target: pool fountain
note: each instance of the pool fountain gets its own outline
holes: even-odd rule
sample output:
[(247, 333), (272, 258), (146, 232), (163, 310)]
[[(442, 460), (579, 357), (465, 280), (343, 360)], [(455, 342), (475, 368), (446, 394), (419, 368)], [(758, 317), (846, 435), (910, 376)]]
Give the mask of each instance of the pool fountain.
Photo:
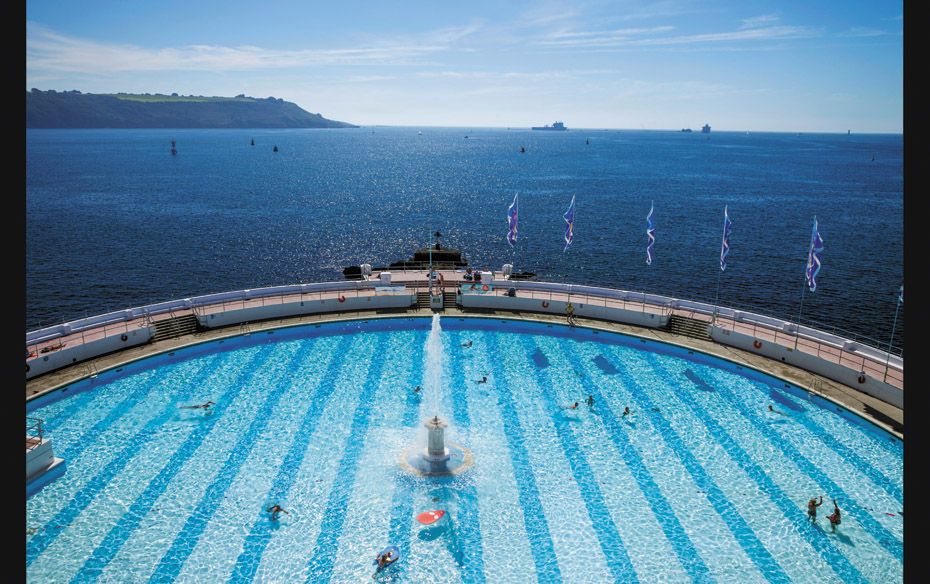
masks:
[(425, 448), (421, 447), (422, 439), (418, 439), (413, 447), (406, 450), (401, 457), (401, 465), (410, 472), (423, 476), (446, 476), (458, 474), (472, 465), (473, 459), (470, 451), (459, 445), (445, 442), (445, 430), (450, 426), (445, 419), (440, 417), (443, 359), (440, 318), (439, 314), (434, 314), (430, 333), (426, 342), (424, 379), (426, 386), (424, 390), (426, 412), (432, 412), (432, 417), (426, 419), (423, 424), (427, 431), (427, 444)]

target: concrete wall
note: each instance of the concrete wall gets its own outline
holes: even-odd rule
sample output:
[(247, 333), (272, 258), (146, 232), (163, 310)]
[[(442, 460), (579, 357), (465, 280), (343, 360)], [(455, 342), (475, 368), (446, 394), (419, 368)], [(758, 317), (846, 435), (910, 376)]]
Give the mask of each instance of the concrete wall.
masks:
[(97, 340), (72, 346), (66, 345), (61, 349), (44, 354), (39, 353), (37, 357), (25, 361), (27, 366), (26, 379), (30, 379), (38, 375), (69, 365), (129, 347), (143, 344), (149, 341), (153, 333), (149, 327), (133, 329), (125, 333), (127, 340), (123, 341), (121, 335), (113, 335)]
[[(860, 373), (840, 364), (831, 362), (813, 355), (770, 342), (757, 339), (749, 335), (734, 332), (716, 327), (712, 328), (712, 338), (719, 343), (735, 347), (796, 366), (857, 389), (884, 402), (903, 409), (903, 390), (902, 390), (866, 375), (863, 383), (859, 382)], [(761, 343), (760, 349), (753, 346), (757, 340)]]
[[(547, 301), (548, 307), (542, 307), (543, 300), (517, 296), (513, 297), (493, 295), (465, 294), (459, 297), (460, 304), (465, 307), (546, 313), (565, 316), (566, 301)], [(629, 324), (651, 328), (658, 328), (664, 326), (667, 322), (667, 317), (655, 314), (573, 302), (576, 316), (580, 316)]]
[(214, 328), (247, 322), (309, 314), (343, 311), (372, 310), (387, 308), (406, 308), (417, 303), (415, 293), (372, 296), (346, 297), (344, 302), (340, 302), (336, 299), (313, 300), (231, 310), (227, 310), (223, 312), (198, 316), (201, 326), (208, 328)]

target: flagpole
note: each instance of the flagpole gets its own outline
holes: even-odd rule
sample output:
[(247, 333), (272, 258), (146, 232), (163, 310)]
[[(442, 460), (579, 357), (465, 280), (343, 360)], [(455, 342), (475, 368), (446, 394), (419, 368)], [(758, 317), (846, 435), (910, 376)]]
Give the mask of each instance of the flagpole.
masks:
[(890, 362), (891, 350), (895, 331), (896, 327), (896, 321), (901, 303), (900, 296), (896, 303), (896, 307), (891, 336), (888, 347), (883, 382), (887, 380), (888, 367)]
[(793, 350), (797, 351), (799, 332), (800, 334), (800, 327), (801, 315), (803, 308), (803, 304), (805, 289), (808, 285), (805, 277), (805, 282), (802, 288), (802, 292), (799, 311), (796, 328), (795, 335), (796, 338)]
[(715, 326), (718, 306), (718, 302), (720, 282), (723, 270), (719, 270), (718, 275), (715, 295), (714, 308), (712, 320), (712, 326)]

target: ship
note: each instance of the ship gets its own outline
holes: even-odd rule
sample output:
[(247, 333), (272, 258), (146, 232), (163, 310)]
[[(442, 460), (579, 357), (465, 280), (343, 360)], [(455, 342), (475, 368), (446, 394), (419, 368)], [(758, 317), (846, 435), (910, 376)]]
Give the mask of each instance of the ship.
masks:
[[(460, 250), (443, 246), (439, 240), (443, 235), (438, 231), (433, 234), (434, 240), (433, 245), (415, 250), (411, 259), (392, 262), (388, 267), (369, 267), (365, 270), (359, 265), (345, 267), (342, 272), (345, 279), (352, 280), (363, 280), (370, 271), (377, 272), (395, 270), (427, 270), (431, 268), (435, 270), (470, 270), (467, 260)], [(531, 272), (520, 272), (509, 275), (511, 280), (527, 280), (535, 278), (536, 274)]]
[(711, 132), (711, 127), (709, 124), (705, 124), (702, 128), (701, 132), (706, 134)]
[(692, 131), (692, 129), (690, 128), (682, 128), (680, 131), (684, 133), (691, 133)]
[(547, 125), (542, 127), (533, 127), (530, 129), (534, 130), (557, 131), (564, 131), (568, 130), (561, 121), (556, 121), (551, 126)]

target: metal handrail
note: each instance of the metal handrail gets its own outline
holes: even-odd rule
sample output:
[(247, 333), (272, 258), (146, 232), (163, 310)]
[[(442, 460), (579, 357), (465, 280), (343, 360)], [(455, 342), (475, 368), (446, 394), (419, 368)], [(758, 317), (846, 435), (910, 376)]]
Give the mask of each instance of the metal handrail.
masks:
[[(26, 417), (26, 437), (27, 435), (26, 448), (27, 451), (31, 450), (39, 446), (44, 439), (44, 419)], [(38, 438), (38, 442), (30, 441), (30, 437)]]

